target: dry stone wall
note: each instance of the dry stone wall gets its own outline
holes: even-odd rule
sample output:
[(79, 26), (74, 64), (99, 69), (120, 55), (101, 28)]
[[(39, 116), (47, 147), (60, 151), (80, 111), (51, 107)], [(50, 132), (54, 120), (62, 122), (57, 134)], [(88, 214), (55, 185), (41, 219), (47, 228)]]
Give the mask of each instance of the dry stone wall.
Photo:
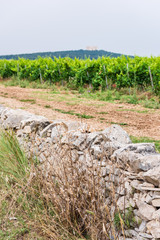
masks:
[(69, 149), (71, 161), (78, 166), (82, 174), (89, 168), (94, 168), (94, 174), (95, 178), (100, 173), (102, 182), (101, 185), (109, 204), (109, 192), (113, 183), (117, 200), (117, 204), (120, 210), (124, 211), (125, 208), (132, 208), (138, 226), (125, 231), (126, 239), (130, 240), (139, 239), (160, 239), (160, 154), (156, 152), (154, 144), (150, 143), (143, 143), (133, 144), (128, 135), (119, 125), (113, 125), (103, 131), (95, 132), (91, 132), (90, 128), (85, 124), (81, 124), (77, 122), (67, 122), (62, 120), (56, 121), (50, 121), (44, 117), (31, 114), (20, 109), (16, 110), (10, 109), (0, 105), (0, 126), (5, 129), (10, 129), (14, 130), (19, 141), (27, 153), (28, 157), (37, 157), (43, 167), (44, 172), (47, 176), (50, 167), (58, 162), (62, 156), (66, 158), (66, 149)]

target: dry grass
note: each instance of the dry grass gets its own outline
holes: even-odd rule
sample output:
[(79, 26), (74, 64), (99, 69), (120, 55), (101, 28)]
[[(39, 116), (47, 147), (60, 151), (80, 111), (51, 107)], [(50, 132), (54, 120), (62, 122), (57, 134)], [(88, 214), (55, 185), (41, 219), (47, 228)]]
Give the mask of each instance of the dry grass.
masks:
[[(73, 156), (73, 152), (70, 146), (64, 147), (60, 144), (57, 149), (54, 149), (55, 163), (46, 163), (46, 166), (28, 162), (28, 165), (24, 167), (25, 175), (27, 179), (22, 176), (16, 181), (15, 177), (13, 182), (8, 180), (8, 173), (1, 169), (0, 208), (0, 238), (5, 240), (10, 239), (33, 239), (78, 240), (83, 239), (98, 240), (119, 239), (118, 236), (124, 233), (125, 224), (122, 215), (117, 206), (117, 195), (112, 181), (114, 169), (114, 166), (108, 177), (108, 185), (106, 189), (104, 178), (102, 178), (101, 167), (102, 160), (104, 156), (104, 151), (99, 161), (99, 166), (95, 165), (89, 150), (86, 154), (86, 160), (82, 161)], [(18, 170), (20, 161), (14, 158)], [(19, 146), (14, 137), (13, 140), (17, 147)], [(4, 160), (1, 153), (0, 162)], [(11, 155), (9, 150), (8, 154), (7, 159)], [(90, 162), (90, 167), (88, 167), (88, 158)], [(14, 148), (15, 157), (17, 156)], [(110, 158), (107, 163), (110, 164)], [(12, 174), (9, 175), (12, 179)], [(25, 174), (29, 172), (29, 175)]]

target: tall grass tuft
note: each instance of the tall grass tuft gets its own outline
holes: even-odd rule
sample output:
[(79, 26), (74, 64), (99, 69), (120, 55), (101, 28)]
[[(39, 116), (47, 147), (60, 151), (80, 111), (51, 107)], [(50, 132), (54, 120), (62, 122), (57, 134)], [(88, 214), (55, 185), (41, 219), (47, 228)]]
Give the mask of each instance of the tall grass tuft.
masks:
[(16, 137), (13, 132), (9, 131), (0, 131), (0, 173), (3, 173), (3, 176), (6, 176), (17, 181), (20, 179), (25, 178), (27, 175), (29, 168), (29, 163), (27, 158), (22, 150)]

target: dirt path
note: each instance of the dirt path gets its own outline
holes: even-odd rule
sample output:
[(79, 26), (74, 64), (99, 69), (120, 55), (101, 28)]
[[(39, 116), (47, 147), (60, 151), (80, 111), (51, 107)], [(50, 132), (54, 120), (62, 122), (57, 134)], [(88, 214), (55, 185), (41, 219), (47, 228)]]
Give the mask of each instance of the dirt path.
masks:
[[(17, 87), (5, 87), (0, 84), (0, 104), (3, 104), (8, 107), (13, 108), (19, 108), (24, 109), (32, 113), (44, 116), (51, 120), (56, 119), (74, 120), (79, 121), (85, 122), (92, 126), (93, 130), (101, 130), (106, 128), (111, 124), (116, 123), (121, 125), (130, 135), (137, 136), (147, 137), (152, 138), (156, 140), (160, 140), (160, 110), (152, 110), (144, 108), (142, 106), (130, 104), (118, 103), (111, 103), (99, 101), (85, 99), (75, 95), (75, 94), (63, 92), (59, 93), (55, 93), (50, 90), (25, 89)], [(75, 115), (71, 115), (73, 111), (76, 115), (76, 113), (89, 115), (95, 117), (90, 119), (79, 118)], [(59, 112), (61, 110), (68, 112), (66, 114)]]

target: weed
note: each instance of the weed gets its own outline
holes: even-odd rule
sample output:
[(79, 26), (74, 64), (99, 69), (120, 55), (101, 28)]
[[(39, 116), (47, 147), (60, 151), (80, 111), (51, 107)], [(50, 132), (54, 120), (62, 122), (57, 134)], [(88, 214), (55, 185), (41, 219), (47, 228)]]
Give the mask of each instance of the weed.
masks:
[(79, 118), (84, 118), (86, 119), (95, 118), (92, 116), (84, 114), (76, 113), (73, 111), (67, 111), (59, 109), (54, 109), (54, 110), (64, 114), (74, 115), (78, 117)]
[(108, 112), (102, 111), (101, 112), (97, 112), (97, 114), (108, 114)]
[(146, 101), (142, 101), (143, 105), (143, 107), (153, 109), (159, 109), (160, 108), (160, 104), (158, 102), (150, 100), (144, 100)]
[(121, 95), (119, 91), (118, 93), (116, 90), (114, 99), (116, 100), (120, 100), (121, 99)]
[(43, 107), (47, 108), (51, 108), (51, 106), (50, 105), (46, 105)]
[(64, 114), (75, 115), (74, 111), (67, 111), (59, 109), (53, 109), (56, 111)]
[(143, 110), (129, 109), (118, 109), (115, 111), (128, 111), (140, 113), (148, 113), (148, 110)]
[(128, 111), (135, 112), (137, 110), (133, 109), (118, 109), (115, 111)]
[(113, 124), (117, 124), (123, 126), (127, 126), (129, 124), (125, 123), (113, 122), (108, 122), (106, 123)]
[(125, 102), (131, 104), (138, 104), (139, 103), (138, 99), (136, 95), (124, 95), (122, 96), (121, 97), (120, 102)]
[(79, 87), (78, 92), (81, 94), (85, 92), (85, 89), (81, 87)]
[(130, 207), (126, 209), (125, 212), (116, 212), (114, 216), (114, 221), (115, 225), (118, 230), (121, 229), (121, 224), (123, 224), (125, 229), (132, 228), (132, 227), (136, 227), (138, 224), (136, 222), (134, 215), (133, 209), (134, 208)]
[(83, 118), (88, 119), (94, 118), (94, 116), (88, 115), (84, 114), (86, 113), (82, 114), (76, 113), (73, 115), (75, 115), (79, 118)]
[(77, 104), (74, 102), (66, 102), (66, 105), (71, 106), (75, 106)]
[(32, 99), (22, 99), (19, 101), (23, 102), (27, 102), (33, 104), (37, 103), (36, 102), (36, 100)]
[(0, 172), (4, 172), (2, 173), (13, 179), (19, 179), (24, 178), (27, 174), (29, 166), (28, 164), (29, 164), (27, 159), (24, 153), (21, 149), (19, 144), (13, 132), (5, 132), (1, 131), (0, 134)]

